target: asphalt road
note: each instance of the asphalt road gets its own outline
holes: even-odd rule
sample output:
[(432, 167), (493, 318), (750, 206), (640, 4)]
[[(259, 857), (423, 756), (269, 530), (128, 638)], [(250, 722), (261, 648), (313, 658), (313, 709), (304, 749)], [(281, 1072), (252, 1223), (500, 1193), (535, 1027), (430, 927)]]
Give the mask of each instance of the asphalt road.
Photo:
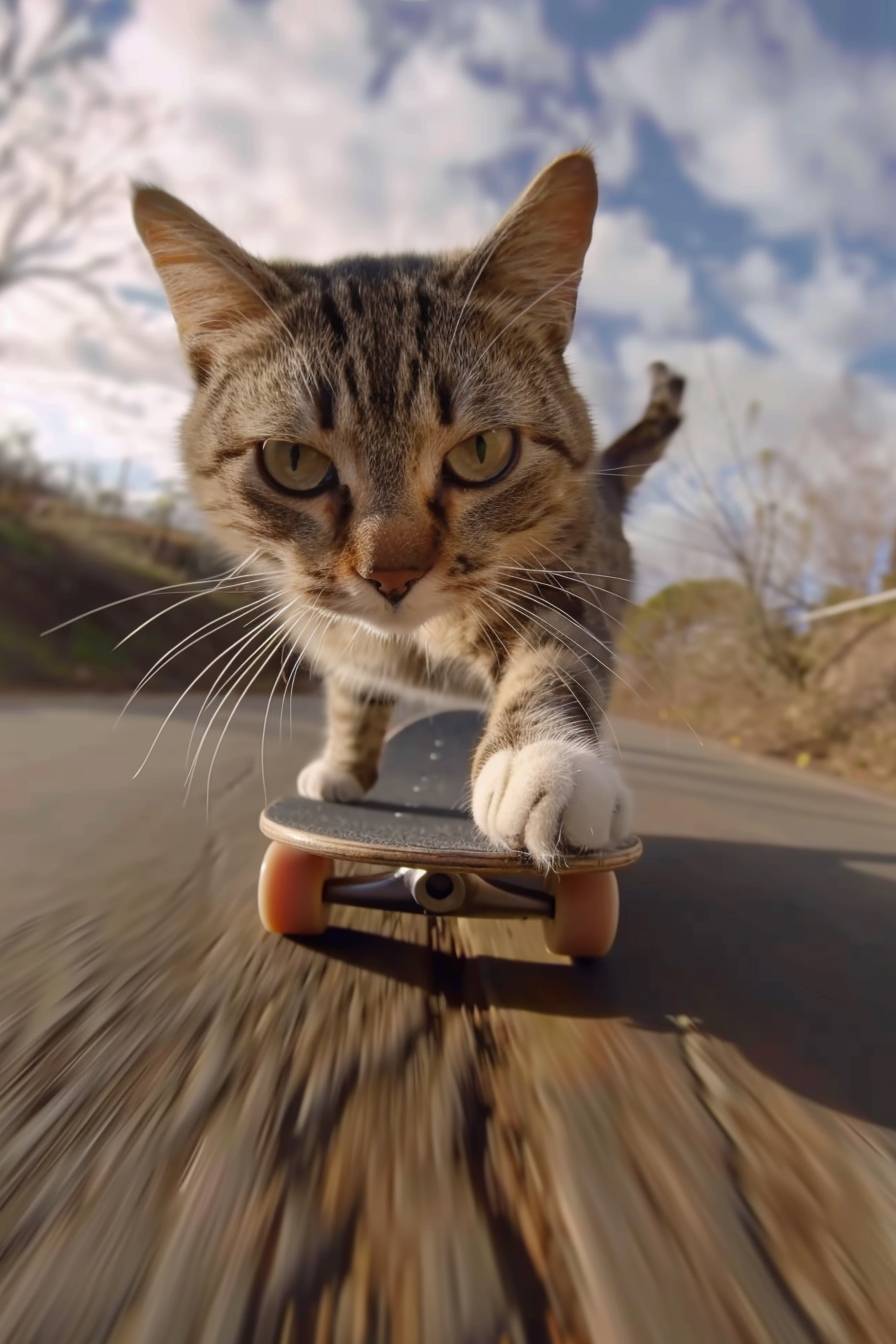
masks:
[[(786, 1344), (790, 1341), (889, 1344), (896, 1338), (896, 807), (783, 768), (752, 764), (687, 737), (629, 724), (622, 735), (647, 853), (624, 877), (621, 935), (611, 958), (597, 969), (574, 968), (544, 953), (537, 923), (432, 922), (347, 911), (316, 945), (263, 936), (253, 907), (261, 791), (258, 744), (263, 705), (252, 705), (233, 724), (217, 761), (207, 821), (202, 773), (194, 799), (182, 806), (183, 761), (196, 704), (174, 719), (144, 773), (129, 781), (161, 717), (162, 703), (148, 700), (116, 729), (112, 702), (50, 699), (0, 701), (2, 904), (0, 955), (0, 1340), (5, 1344), (244, 1344), (255, 1342), (483, 1344), (593, 1340), (605, 1344)], [(268, 791), (283, 792), (318, 738), (320, 703), (296, 700), (294, 742), (278, 742), (276, 711), (266, 753)]]

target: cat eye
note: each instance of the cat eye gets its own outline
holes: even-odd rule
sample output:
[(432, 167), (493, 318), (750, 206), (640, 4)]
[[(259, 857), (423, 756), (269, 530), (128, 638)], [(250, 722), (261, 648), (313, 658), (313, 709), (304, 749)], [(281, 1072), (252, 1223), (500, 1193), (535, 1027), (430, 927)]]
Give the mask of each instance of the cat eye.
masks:
[(448, 476), (463, 485), (484, 485), (494, 482), (505, 474), (516, 460), (518, 439), (514, 430), (507, 428), (501, 428), (473, 435), (454, 447), (445, 457), (445, 466)]
[(335, 467), (330, 458), (315, 448), (301, 443), (269, 438), (261, 443), (259, 449), (259, 463), (263, 474), (278, 488), (293, 494), (307, 496), (316, 494), (334, 485), (338, 479)]

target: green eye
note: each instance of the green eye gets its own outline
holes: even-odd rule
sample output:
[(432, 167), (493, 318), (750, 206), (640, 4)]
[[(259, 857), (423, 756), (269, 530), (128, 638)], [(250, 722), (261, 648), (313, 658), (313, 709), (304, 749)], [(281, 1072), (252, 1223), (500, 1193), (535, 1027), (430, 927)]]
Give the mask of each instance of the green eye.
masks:
[(267, 439), (260, 445), (259, 460), (263, 474), (279, 488), (298, 495), (309, 495), (317, 493), (336, 483), (337, 473), (331, 459), (314, 447), (296, 442), (274, 439)]
[(499, 478), (510, 468), (516, 457), (517, 438), (513, 430), (502, 428), (473, 435), (459, 444), (446, 455), (445, 464), (449, 475), (462, 484), (480, 485), (489, 483)]

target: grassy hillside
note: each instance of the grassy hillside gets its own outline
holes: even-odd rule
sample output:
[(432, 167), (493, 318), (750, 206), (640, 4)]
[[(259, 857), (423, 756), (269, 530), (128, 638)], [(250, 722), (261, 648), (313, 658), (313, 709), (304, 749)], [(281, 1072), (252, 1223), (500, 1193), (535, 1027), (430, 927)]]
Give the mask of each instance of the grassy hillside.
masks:
[[(132, 520), (71, 511), (32, 515), (0, 511), (0, 558), (2, 578), (0, 593), (0, 686), (7, 688), (62, 688), (127, 689), (133, 687), (154, 661), (179, 641), (217, 615), (232, 611), (247, 597), (223, 594), (202, 596), (160, 616), (126, 644), (119, 642), (136, 626), (192, 590), (181, 589), (124, 602), (42, 638), (41, 632), (88, 610), (151, 589), (220, 572), (224, 565), (194, 536), (166, 531)], [(179, 654), (152, 682), (157, 689), (184, 687), (214, 655), (236, 639), (243, 626), (236, 621)]]

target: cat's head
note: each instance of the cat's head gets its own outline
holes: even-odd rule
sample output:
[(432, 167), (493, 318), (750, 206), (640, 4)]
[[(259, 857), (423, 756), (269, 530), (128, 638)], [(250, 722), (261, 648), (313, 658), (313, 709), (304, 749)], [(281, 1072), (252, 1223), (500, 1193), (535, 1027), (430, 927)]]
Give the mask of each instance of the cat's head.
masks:
[(404, 633), (482, 593), (488, 579), (509, 572), (501, 566), (554, 563), (550, 555), (591, 524), (590, 481), (596, 461), (587, 407), (572, 385), (562, 356), (573, 326), (576, 294), (598, 197), (592, 157), (581, 151), (558, 159), (537, 177), (488, 238), (470, 252), (430, 256), (356, 257), (321, 266), (256, 260), (177, 199), (153, 187), (139, 187), (133, 200), (137, 227), (164, 284), (195, 383), (195, 397), (182, 429), (184, 454), (195, 496), (217, 532), (237, 555), (261, 554), (287, 594), (387, 633)]

